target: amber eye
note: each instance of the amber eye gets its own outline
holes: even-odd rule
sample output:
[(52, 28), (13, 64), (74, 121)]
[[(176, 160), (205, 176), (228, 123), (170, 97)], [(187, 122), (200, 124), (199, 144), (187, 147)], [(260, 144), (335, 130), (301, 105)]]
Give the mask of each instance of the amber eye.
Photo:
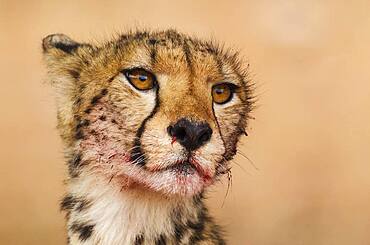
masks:
[(125, 71), (125, 76), (134, 87), (139, 90), (149, 90), (153, 88), (155, 84), (155, 76), (151, 73), (141, 68), (136, 68), (129, 70)]
[(223, 104), (231, 100), (232, 97), (236, 86), (232, 84), (228, 83), (223, 83), (221, 84), (213, 85), (212, 92), (213, 101), (218, 104)]

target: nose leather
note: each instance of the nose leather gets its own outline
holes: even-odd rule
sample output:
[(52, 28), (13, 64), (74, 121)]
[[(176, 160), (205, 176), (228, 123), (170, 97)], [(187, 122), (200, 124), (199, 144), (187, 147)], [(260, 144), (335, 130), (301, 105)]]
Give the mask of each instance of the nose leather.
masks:
[(191, 151), (197, 149), (209, 141), (212, 135), (212, 130), (209, 124), (204, 122), (197, 122), (191, 121), (185, 118), (178, 120), (174, 125), (170, 125), (167, 129), (170, 136), (175, 138), (177, 142), (184, 146), (187, 150)]

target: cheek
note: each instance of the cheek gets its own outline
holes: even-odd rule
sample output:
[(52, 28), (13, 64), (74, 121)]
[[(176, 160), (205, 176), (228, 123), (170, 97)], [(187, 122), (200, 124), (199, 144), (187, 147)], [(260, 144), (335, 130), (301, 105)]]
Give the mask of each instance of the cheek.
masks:
[(133, 92), (130, 88), (126, 87), (119, 86), (118, 89), (116, 84), (112, 90), (110, 97), (111, 104), (114, 110), (121, 119), (125, 122), (126, 128), (130, 128), (132, 130), (137, 131), (145, 120), (150, 116), (156, 105), (155, 97), (156, 99), (155, 91), (141, 92)]
[[(96, 166), (104, 167), (104, 165), (118, 165), (124, 162), (127, 162), (136, 137), (137, 132), (145, 118), (152, 112), (153, 106), (147, 106), (147, 98), (133, 98), (125, 100), (116, 98), (118, 97), (113, 95), (102, 98), (90, 108), (89, 112), (84, 117), (84, 124), (81, 130), (83, 136), (77, 146), (83, 154), (83, 160), (87, 162), (91, 162), (91, 165)], [(135, 106), (141, 108), (136, 110)]]
[(226, 155), (231, 154), (235, 149), (237, 141), (239, 136), (244, 130), (244, 118), (242, 117), (243, 113), (243, 109), (240, 105), (236, 105), (225, 108), (219, 108), (215, 111), (218, 121), (220, 128), (221, 134), (226, 146)]

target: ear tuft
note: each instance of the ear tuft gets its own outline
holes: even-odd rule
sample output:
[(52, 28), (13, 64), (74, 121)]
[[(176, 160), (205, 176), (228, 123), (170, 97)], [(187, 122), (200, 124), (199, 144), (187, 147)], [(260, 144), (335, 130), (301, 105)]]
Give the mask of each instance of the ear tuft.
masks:
[(43, 39), (42, 45), (43, 49), (44, 52), (48, 52), (50, 49), (55, 48), (61, 50), (66, 53), (70, 54), (74, 52), (81, 44), (73, 40), (67, 36), (63, 34), (51, 34), (53, 35), (49, 35)]

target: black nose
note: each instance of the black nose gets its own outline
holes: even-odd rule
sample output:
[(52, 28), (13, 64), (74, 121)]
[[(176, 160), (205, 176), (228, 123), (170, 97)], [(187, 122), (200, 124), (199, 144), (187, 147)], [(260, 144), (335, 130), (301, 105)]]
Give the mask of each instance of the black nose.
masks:
[(182, 118), (177, 123), (172, 126), (168, 126), (167, 130), (171, 137), (175, 137), (176, 141), (182, 145), (188, 150), (194, 150), (205, 144), (206, 142), (210, 140), (212, 134), (212, 130), (208, 123), (191, 122), (188, 119)]

